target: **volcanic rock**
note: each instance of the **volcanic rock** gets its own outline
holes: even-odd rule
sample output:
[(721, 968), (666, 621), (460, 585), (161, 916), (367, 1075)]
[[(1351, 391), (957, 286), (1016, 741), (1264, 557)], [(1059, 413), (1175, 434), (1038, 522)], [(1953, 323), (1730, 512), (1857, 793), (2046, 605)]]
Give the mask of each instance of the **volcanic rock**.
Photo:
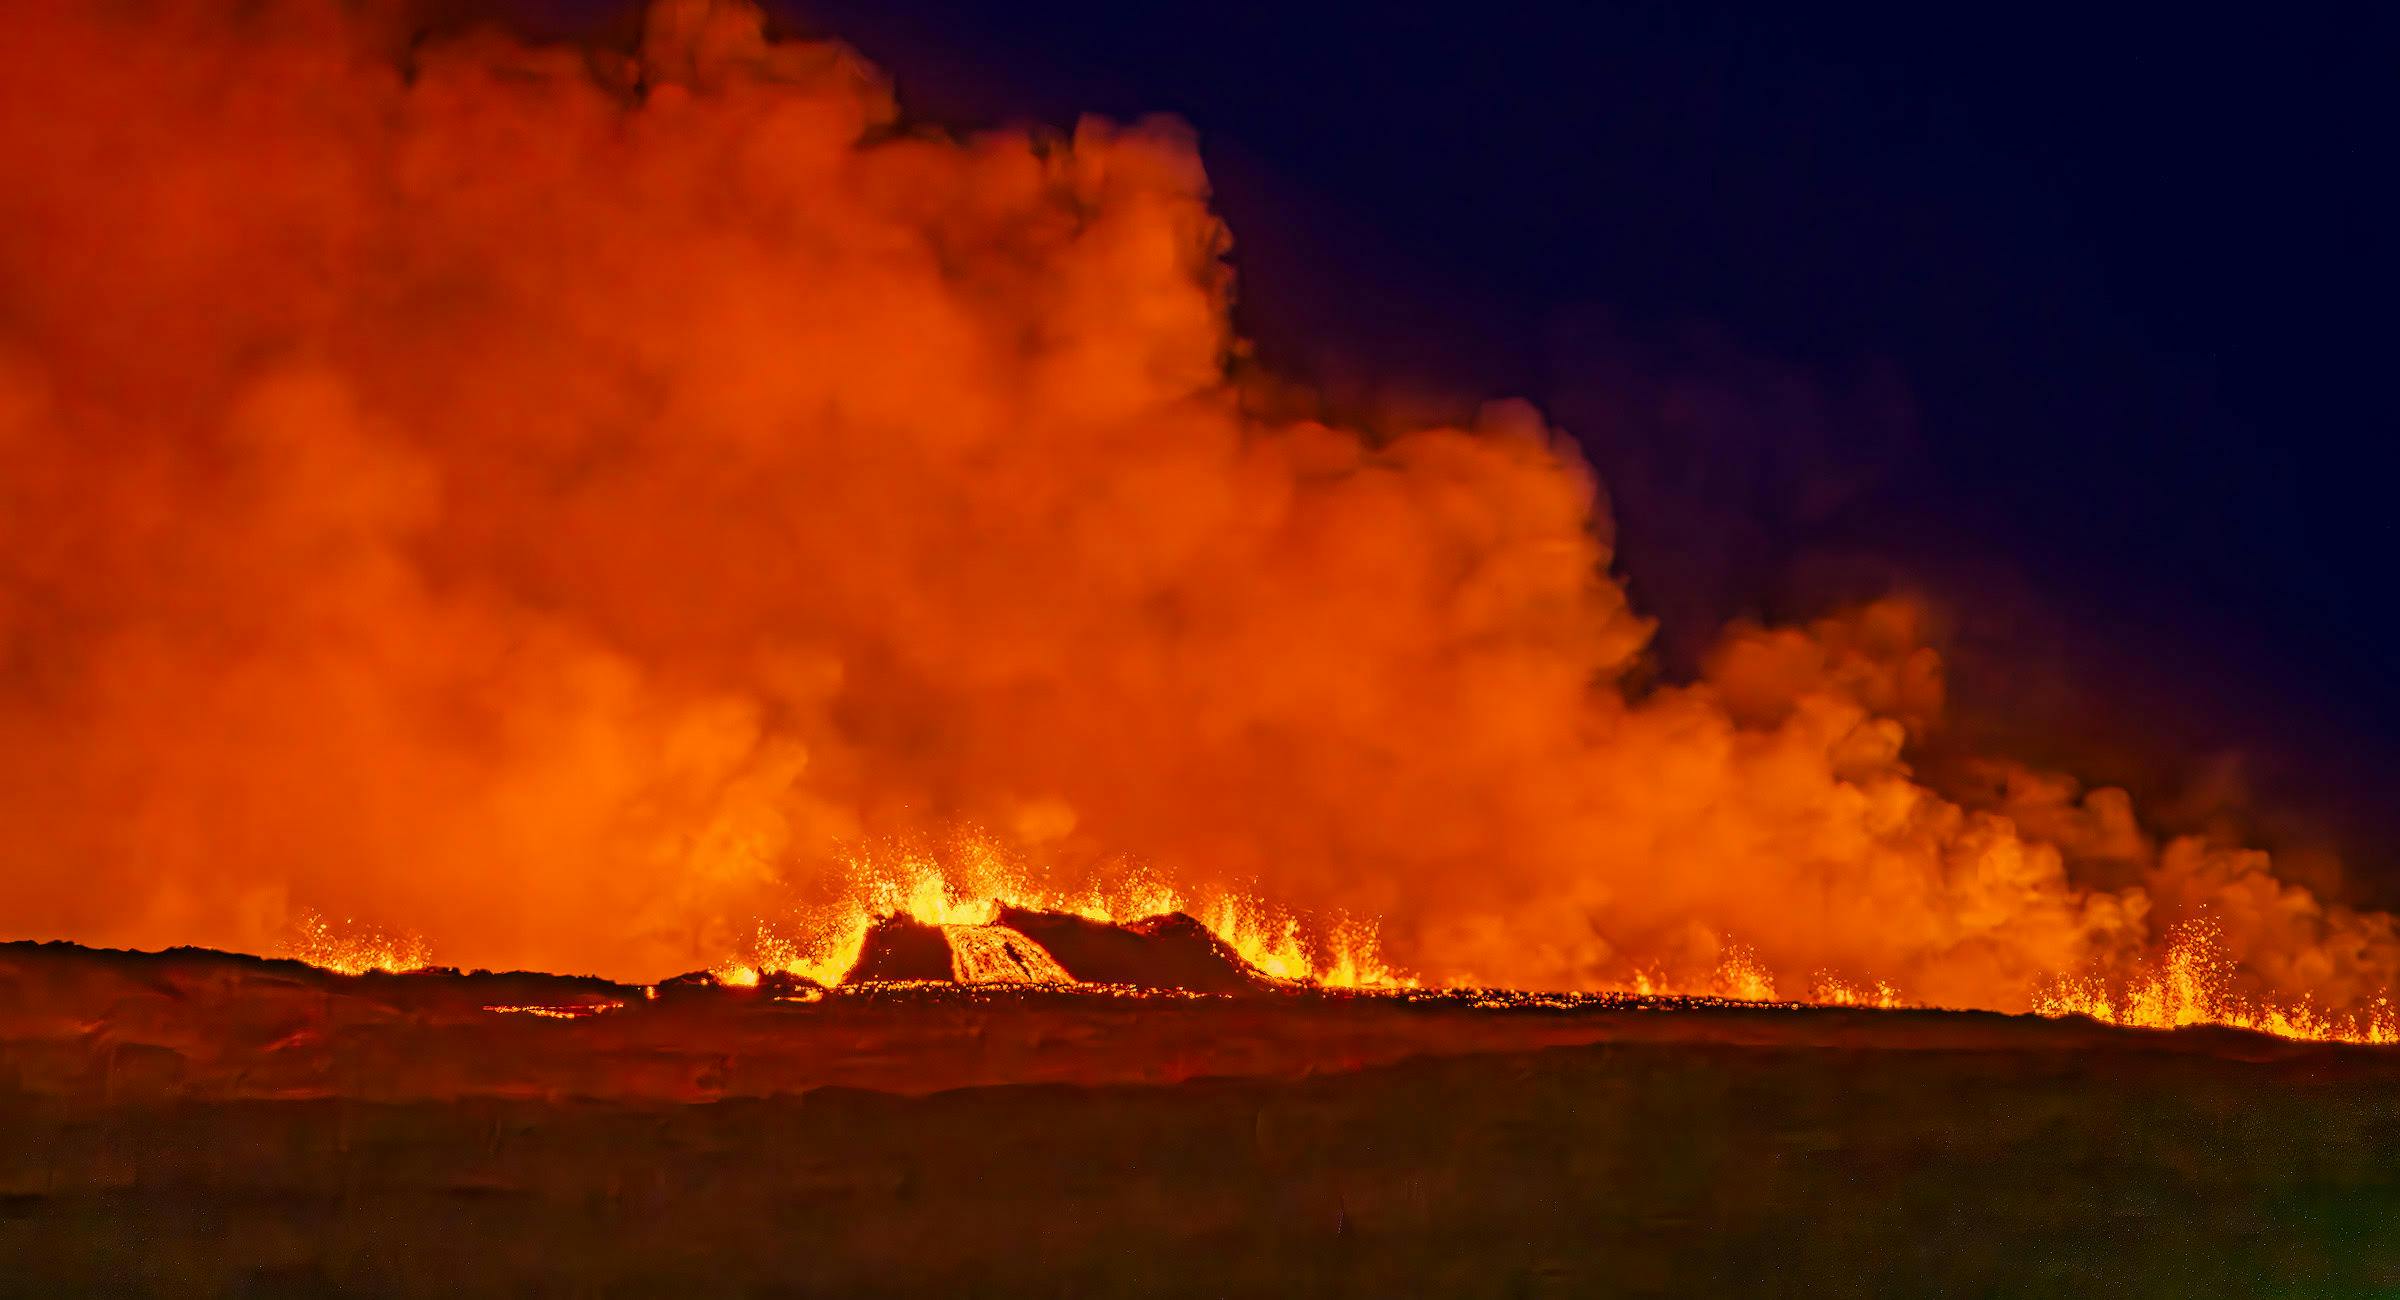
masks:
[(954, 977), (950, 946), (940, 927), (925, 924), (903, 913), (880, 918), (868, 931), (858, 959), (841, 982), (846, 985), (900, 981), (951, 981)]
[(1121, 926), (1072, 914), (1002, 907), (997, 924), (1034, 939), (1075, 981), (1216, 993), (1250, 992), (1267, 986), (1268, 980), (1202, 923), (1182, 912), (1166, 913)]
[(713, 971), (693, 971), (664, 980), (651, 987), (654, 999), (671, 1001), (696, 997), (792, 997), (822, 990), (823, 986), (805, 976), (783, 971), (759, 972), (753, 982), (730, 982)]
[(728, 986), (712, 971), (702, 970), (689, 972), (659, 981), (653, 988), (656, 997), (665, 1000), (712, 996), (725, 992)]
[(824, 986), (815, 980), (795, 973), (780, 971), (769, 971), (761, 974), (755, 991), (761, 996), (773, 998), (801, 996), (822, 991)]

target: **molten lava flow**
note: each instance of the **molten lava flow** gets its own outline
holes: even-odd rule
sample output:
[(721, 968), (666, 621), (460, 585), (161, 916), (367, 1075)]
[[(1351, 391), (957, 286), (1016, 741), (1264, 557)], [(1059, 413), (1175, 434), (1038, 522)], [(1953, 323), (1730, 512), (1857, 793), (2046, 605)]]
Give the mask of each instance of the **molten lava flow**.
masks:
[[(303, 927), (299, 956), (360, 972), (444, 961), (647, 980), (715, 964), (724, 983), (841, 979), (879, 917), (981, 927), (1006, 903), (1122, 922), (1187, 911), (1269, 977), (1328, 985), (1594, 990), (1655, 986), (1764, 1001), (1831, 975), (1820, 998), (2025, 1011), (2059, 973), (2098, 971), (2120, 1020), (2249, 1014), (2215, 1004), (2157, 1012), (2126, 983), (2173, 924), (2211, 915), (2270, 1029), (2373, 1023), (2400, 970), (2395, 919), (2320, 898), (2238, 843), (2152, 835), (2123, 794), (2016, 767), (1996, 790), (1927, 783), (1911, 759), (1946, 703), (1934, 610), (1889, 598), (1796, 627), (1730, 626), (1693, 681), (1652, 679), (1644, 620), (1614, 572), (1606, 499), (1573, 440), (1516, 402), (1443, 427), (1356, 430), (1255, 371), (1230, 322), (1227, 246), (1190, 133), (1168, 122), (954, 135), (907, 120), (874, 69), (834, 42), (772, 39), (757, 7), (732, 0), (656, 0), (631, 45), (565, 48), (423, 29), (410, 6), (317, 0), (16, 5), (0, 59), (0, 915), (14, 934), (125, 947), (275, 948), (301, 906), (407, 926), (425, 941)], [(987, 827), (993, 853), (859, 864), (854, 846), (910, 841)]]
[(486, 1005), (481, 1008), (485, 1013), (526, 1015), (544, 1019), (578, 1020), (622, 1009), (623, 1003), (608, 1002), (604, 1003), (542, 1004), (504, 1004)]
[(1065, 984), (1075, 982), (1049, 954), (1025, 937), (999, 925), (951, 926), (940, 927), (953, 955), (953, 978), (961, 983), (1028, 983)]

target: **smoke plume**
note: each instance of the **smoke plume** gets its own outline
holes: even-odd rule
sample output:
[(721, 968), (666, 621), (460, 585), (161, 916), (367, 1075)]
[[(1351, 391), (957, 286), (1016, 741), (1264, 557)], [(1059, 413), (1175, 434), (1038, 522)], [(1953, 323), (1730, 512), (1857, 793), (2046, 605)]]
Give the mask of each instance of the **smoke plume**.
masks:
[(1570, 443), (1524, 406), (1495, 404), (1475, 426), (1376, 436), (1271, 415), (1233, 379), (1225, 248), (1191, 140), (1171, 122), (955, 137), (910, 127), (875, 72), (838, 44), (769, 39), (746, 4), (659, 0), (633, 54), (474, 35), (412, 42), (404, 26), (335, 0), (24, 4), (0, 56), (0, 908), (8, 932), (110, 944), (270, 948), (306, 908), (423, 932), (443, 960), (651, 976), (715, 961), (762, 917), (832, 887), (858, 844), (975, 826), (1054, 878), (1091, 879), (1133, 862), (1187, 889), (1249, 889), (1313, 916), (1381, 917), (1386, 955), (1426, 978), (1575, 988), (1712, 965), (1739, 943), (1790, 989), (1827, 969), (1939, 1002), (2018, 1008), (2041, 976), (2129, 959), (2175, 917), (2211, 909), (2256, 980), (2341, 1003), (2391, 981), (2393, 928), (2280, 883), (2255, 853), (2147, 839), (2120, 796), (1997, 766), (1994, 802), (1971, 810), (1911, 779), (1908, 738), (1939, 720), (1944, 685), (1922, 606), (1893, 600), (1806, 628), (1732, 628), (1697, 682), (1634, 688), (1648, 629), (1613, 578), (1604, 499)]

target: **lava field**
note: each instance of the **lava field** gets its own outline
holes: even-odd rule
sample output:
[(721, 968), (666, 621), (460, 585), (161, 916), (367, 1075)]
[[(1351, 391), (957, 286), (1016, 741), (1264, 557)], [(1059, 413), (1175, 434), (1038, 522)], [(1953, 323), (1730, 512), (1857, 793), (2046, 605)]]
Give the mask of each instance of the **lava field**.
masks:
[[(1178, 1294), (2365, 1294), (2400, 1284), (2400, 1054), (2209, 1029), (2167, 1033), (1989, 1014), (1459, 990), (1345, 994), (1245, 979), (1237, 992), (1139, 986), (1168, 944), (1062, 927), (1040, 949), (1063, 970), (1117, 959), (1117, 984), (876, 980), (826, 989), (777, 978), (742, 988), (695, 976), (651, 986), (523, 973), (338, 974), (301, 964), (193, 950), (138, 955), (53, 944), (0, 944), (0, 1288), (16, 1294)], [(894, 927), (860, 964), (927, 956), (926, 934)]]

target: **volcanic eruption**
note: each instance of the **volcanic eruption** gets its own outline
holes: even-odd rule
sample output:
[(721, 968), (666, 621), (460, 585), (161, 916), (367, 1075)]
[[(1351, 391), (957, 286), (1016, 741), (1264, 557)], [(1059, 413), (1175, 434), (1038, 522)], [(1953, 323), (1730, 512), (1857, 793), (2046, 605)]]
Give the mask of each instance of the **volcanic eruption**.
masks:
[[(905, 858), (979, 909), (1148, 891), (1243, 917), (1321, 976), (1372, 926), (1378, 961), (1425, 983), (1581, 989), (1704, 984), (1737, 955), (1778, 988), (1886, 983), (1927, 1004), (2021, 1010), (2059, 980), (2131, 980), (2186, 921), (2212, 926), (2236, 993), (2342, 1017), (2370, 1007), (2400, 962), (2391, 919), (2321, 900), (2239, 845), (2149, 836), (2121, 793), (2022, 768), (1995, 797), (1946, 796), (1913, 778), (1908, 749), (1944, 707), (1934, 609), (1900, 596), (1801, 627), (1731, 627), (1699, 681), (1637, 685), (1647, 626), (1611, 574), (1606, 500), (1569, 439), (1521, 404), (1494, 403), (1475, 427), (1367, 433), (1295, 414), (1289, 389), (1259, 383), (1228, 323), (1227, 241), (1187, 132), (1172, 121), (952, 135), (908, 120), (874, 70), (837, 43), (769, 37), (755, 8), (696, 0), (653, 4), (634, 49), (530, 46), (487, 31), (422, 39), (397, 11), (290, 0), (233, 11), (198, 3), (27, 6), (0, 60), (0, 457), (0, 906), (22, 936), (276, 952), (315, 914), (416, 937), (439, 961), (642, 977), (752, 959), (763, 931), (794, 961), (848, 959), (787, 941), (841, 911), (849, 940), (873, 910), (862, 860)], [(926, 845), (968, 835), (1018, 884), (997, 894)]]
[(2069, 1019), (2391, 1043), (2395, 919), (2316, 895), (2239, 842), (2154, 833), (2124, 792), (1988, 754), (1973, 788), (1938, 786), (1912, 761), (1945, 712), (1941, 601), (1902, 592), (1797, 626), (1731, 625), (1693, 680), (1661, 680), (1612, 555), (1608, 500), (1570, 436), (1523, 402), (1493, 401), (1463, 427), (1354, 429), (1260, 366), (1231, 324), (1230, 249), (1188, 128), (1169, 120), (956, 132), (911, 119), (876, 70), (840, 43), (784, 35), (738, 0), (652, 0), (632, 40), (549, 45), (371, 0), (19, 4), (0, 56), (0, 939), (1, 1235), (28, 1286), (415, 1291), (554, 1285), (642, 1289), (1404, 1291), (1641, 1281), (1645, 1242), (1682, 1241), (1712, 1277), (1744, 1241), (1803, 1278), (1835, 1236), (1773, 1207), (1817, 1206), (1967, 1291), (2120, 1212), (2034, 1195), (1968, 1217), (2024, 1248), (1981, 1252), (1891, 1172), (1964, 1151), (2046, 1189), (2137, 1166), (2210, 1188), (2137, 1249), (2179, 1266), (2202, 1241), (2321, 1279), (2329, 1255), (2252, 1241), (2313, 1202), (2261, 1171), (2354, 1191), (2388, 1147), (2389, 1054), (2223, 1031), (2141, 1036)]

